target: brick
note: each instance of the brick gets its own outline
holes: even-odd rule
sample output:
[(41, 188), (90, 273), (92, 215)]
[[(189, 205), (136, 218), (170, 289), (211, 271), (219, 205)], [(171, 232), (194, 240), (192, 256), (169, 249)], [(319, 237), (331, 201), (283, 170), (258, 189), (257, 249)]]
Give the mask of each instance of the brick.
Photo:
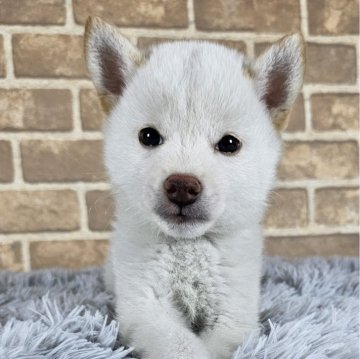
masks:
[(230, 30), (234, 31), (239, 30), (254, 30), (255, 26), (255, 12), (253, 0), (236, 1), (228, 0), (194, 0), (194, 7), (196, 27), (202, 30)]
[(290, 111), (289, 118), (289, 123), (286, 132), (300, 132), (305, 130), (305, 119), (304, 100), (302, 94), (300, 94), (297, 98), (295, 102)]
[(69, 90), (55, 90), (47, 89), (25, 90), (9, 89), (11, 90), (0, 89), (0, 130), (48, 130), (63, 131), (72, 129), (72, 115), (71, 94)]
[(312, 179), (341, 179), (356, 178), (358, 174), (358, 150), (356, 141), (341, 142), (331, 141), (333, 142), (322, 141), (306, 142), (295, 141), (293, 142), (285, 142), (283, 157), (279, 167), (279, 178), (283, 180)]
[(0, 23), (12, 25), (14, 24), (35, 25), (57, 25), (65, 23), (66, 15), (64, 0), (0, 0), (0, 6), (1, 10), (0, 15)]
[(267, 211), (267, 215), (264, 222), (265, 226), (269, 228), (290, 228), (303, 227), (307, 225), (308, 221), (307, 198), (306, 190), (302, 189), (275, 189), (271, 195), (270, 206)]
[(356, 51), (354, 46), (348, 45), (318, 44), (314, 43), (308, 43), (306, 51), (306, 61), (305, 82), (310, 83), (339, 84), (352, 84), (356, 82)]
[(279, 32), (281, 33), (286, 32), (294, 32), (300, 30), (300, 5), (298, 0), (279, 0), (275, 1), (254, 1), (255, 15), (255, 30), (258, 32), (272, 32), (270, 33)]
[(319, 131), (346, 130), (357, 130), (359, 127), (359, 96), (355, 94), (317, 94), (311, 96), (311, 105), (313, 128)]
[(104, 264), (108, 246), (107, 240), (57, 240), (51, 241), (30, 242), (31, 269), (38, 269), (52, 267), (63, 267), (73, 269), (78, 269), (90, 266), (98, 266)]
[(6, 76), (6, 71), (5, 58), (4, 45), (3, 36), (0, 35), (0, 78)]
[(83, 41), (81, 36), (69, 35), (54, 35), (32, 34), (15, 34), (12, 39), (13, 49), (14, 68), (16, 77), (27, 77), (76, 78), (82, 78), (87, 76), (85, 65), (83, 58)]
[(12, 151), (10, 142), (2, 140), (0, 140), (0, 182), (12, 182), (14, 176), (14, 172), (12, 158)]
[(347, 0), (343, 1), (335, 0), (307, 0), (309, 19), (309, 30), (310, 34), (319, 35), (333, 35), (356, 34), (359, 32), (359, 0)]
[(95, 130), (100, 130), (102, 125), (105, 119), (105, 115), (101, 108), (99, 99), (97, 94), (95, 90), (89, 89), (80, 89), (80, 105), (82, 128), (84, 130), (92, 131)]
[(188, 23), (187, 14), (187, 0), (124, 0), (120, 1), (116, 0), (73, 0), (73, 4), (75, 19), (77, 23), (83, 24), (89, 15), (98, 15), (119, 26), (132, 27), (148, 27), (171, 28), (182, 28), (187, 27)]
[(246, 46), (245, 42), (241, 41), (230, 40), (214, 39), (210, 39), (188, 38), (184, 38), (180, 39), (174, 38), (163, 38), (159, 37), (155, 38), (151, 37), (139, 37), (137, 41), (137, 44), (139, 48), (144, 49), (160, 44), (164, 42), (168, 42), (186, 40), (190, 40), (207, 41), (221, 44), (239, 51), (243, 53), (246, 53)]
[(79, 229), (79, 206), (76, 193), (70, 190), (59, 190), (39, 191), (8, 191), (0, 192), (0, 233), (19, 233), (30, 232), (53, 231), (70, 231)]
[(276, 255), (286, 257), (322, 256), (359, 256), (359, 234), (334, 234), (332, 235), (306, 236), (290, 237), (270, 237), (265, 240), (265, 253), (268, 255)]
[(0, 269), (10, 270), (15, 271), (19, 271), (23, 270), (22, 259), (21, 247), (21, 243), (19, 242), (9, 244), (5, 243), (0, 243)]
[(359, 221), (359, 192), (357, 188), (324, 188), (316, 190), (315, 195), (315, 209), (316, 207), (315, 218), (316, 222), (320, 224), (329, 226), (346, 225), (358, 225)]
[(104, 231), (111, 230), (111, 224), (113, 219), (114, 211), (114, 204), (111, 197), (111, 193), (108, 191), (94, 190), (86, 193), (86, 202), (88, 214), (88, 225), (91, 230), (98, 231)]
[(53, 141), (31, 140), (21, 142), (21, 154), (24, 179), (28, 182), (49, 182), (88, 181), (90, 182), (104, 180), (105, 178), (102, 162), (102, 141), (98, 140), (89, 140), (67, 141), (55, 140)]
[(221, 30), (228, 31), (247, 30), (259, 32), (289, 32), (298, 30), (300, 27), (300, 13), (299, 2), (295, 0), (262, 1), (245, 0), (243, 1), (223, 0), (194, 0), (195, 19), (197, 28), (203, 30)]

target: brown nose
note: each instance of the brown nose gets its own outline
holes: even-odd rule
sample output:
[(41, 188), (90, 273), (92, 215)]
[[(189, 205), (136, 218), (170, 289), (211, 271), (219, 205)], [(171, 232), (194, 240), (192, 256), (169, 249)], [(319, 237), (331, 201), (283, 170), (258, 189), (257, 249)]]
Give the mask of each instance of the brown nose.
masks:
[(184, 175), (176, 174), (177, 175), (172, 175), (167, 178), (164, 183), (164, 188), (166, 192), (168, 199), (172, 202), (176, 204), (181, 207), (194, 203), (202, 191), (202, 187), (200, 181), (196, 178), (192, 176), (188, 175)]

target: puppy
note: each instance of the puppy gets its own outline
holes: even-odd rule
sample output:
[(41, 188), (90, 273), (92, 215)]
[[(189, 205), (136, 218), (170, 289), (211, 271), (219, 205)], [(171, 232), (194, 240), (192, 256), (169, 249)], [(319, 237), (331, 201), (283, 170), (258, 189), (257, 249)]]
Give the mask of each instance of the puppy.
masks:
[(227, 359), (244, 339), (258, 328), (259, 300), (263, 240), (261, 225), (268, 194), (273, 185), (281, 149), (280, 132), (286, 127), (287, 115), (302, 85), (304, 66), (302, 38), (298, 33), (285, 37), (254, 61), (235, 51), (217, 44), (200, 41), (184, 41), (165, 43), (153, 48), (150, 53), (142, 53), (113, 27), (98, 18), (88, 18), (85, 34), (86, 59), (89, 71), (108, 117), (104, 126), (104, 155), (116, 205), (116, 216), (106, 271), (106, 284), (116, 295), (116, 309), (123, 343), (134, 347), (143, 359)]

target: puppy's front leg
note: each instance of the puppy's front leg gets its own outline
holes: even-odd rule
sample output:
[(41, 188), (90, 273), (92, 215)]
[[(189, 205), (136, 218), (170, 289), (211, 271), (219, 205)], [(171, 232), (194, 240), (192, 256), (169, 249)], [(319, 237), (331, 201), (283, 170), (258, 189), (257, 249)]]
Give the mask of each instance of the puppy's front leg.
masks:
[(203, 333), (201, 337), (209, 353), (211, 353), (210, 359), (230, 359), (232, 355), (239, 345), (251, 334), (256, 334), (258, 330), (257, 325), (251, 326), (241, 326), (236, 323), (231, 323), (227, 318), (227, 323), (223, 322), (217, 323), (214, 328), (210, 331)]
[[(171, 307), (170, 303), (162, 302), (155, 298), (147, 300), (136, 300), (126, 303), (119, 301), (118, 306), (120, 329), (126, 344), (133, 346), (142, 359), (211, 359), (201, 340), (186, 327), (183, 319), (175, 309)], [(130, 308), (129, 303), (132, 303)]]

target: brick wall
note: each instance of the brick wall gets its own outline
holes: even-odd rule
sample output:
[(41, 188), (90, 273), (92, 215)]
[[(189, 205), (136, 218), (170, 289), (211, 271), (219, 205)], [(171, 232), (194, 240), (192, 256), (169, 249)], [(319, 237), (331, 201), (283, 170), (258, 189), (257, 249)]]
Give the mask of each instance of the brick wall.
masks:
[(285, 151), (279, 170), (279, 181), (271, 199), (272, 206), (265, 221), (268, 253), (291, 256), (316, 254), (327, 255), (356, 255), (358, 251), (358, 124), (359, 117), (358, 90), (358, 0), (279, 0), (275, 1), (231, 0), (0, 0), (0, 267), (23, 270), (59, 265), (74, 267), (102, 263), (106, 251), (111, 219), (112, 205), (101, 161), (102, 136), (99, 129), (103, 118), (91, 83), (87, 77), (82, 56), (83, 23), (89, 14), (97, 14), (118, 25), (133, 42), (143, 47), (165, 40), (192, 38), (218, 41), (254, 56), (285, 33), (303, 31), (307, 44), (307, 68), (304, 88), (296, 103), (289, 128), (284, 135)]

